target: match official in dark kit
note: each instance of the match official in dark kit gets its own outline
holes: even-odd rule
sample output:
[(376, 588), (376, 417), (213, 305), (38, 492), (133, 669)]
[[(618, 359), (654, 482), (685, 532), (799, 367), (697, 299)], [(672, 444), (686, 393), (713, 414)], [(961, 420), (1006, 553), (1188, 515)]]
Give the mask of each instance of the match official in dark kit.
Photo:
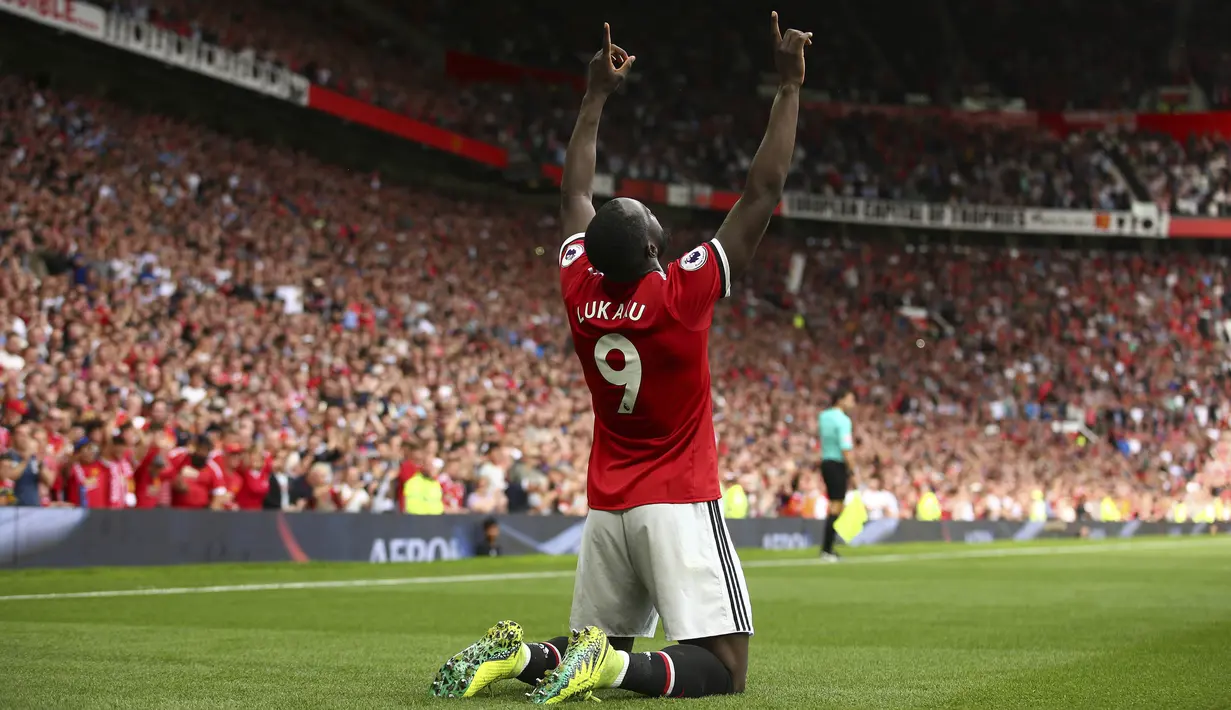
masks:
[(849, 414), (856, 404), (855, 394), (851, 390), (844, 388), (839, 390), (831, 407), (821, 412), (818, 418), (818, 425), (822, 456), (821, 471), (829, 502), (825, 525), (821, 557), (826, 562), (836, 562), (839, 558), (833, 550), (836, 539), (835, 522), (844, 510), (845, 501), (852, 475), (851, 452), (854, 447), (852, 423)]

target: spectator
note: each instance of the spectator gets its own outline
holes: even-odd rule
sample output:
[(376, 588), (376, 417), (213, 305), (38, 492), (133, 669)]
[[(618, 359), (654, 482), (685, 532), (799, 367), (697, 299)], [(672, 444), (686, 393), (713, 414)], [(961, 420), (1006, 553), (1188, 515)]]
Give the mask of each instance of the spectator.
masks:
[(494, 488), (489, 478), (480, 477), (476, 482), (475, 490), (468, 496), (466, 508), (470, 511), (480, 514), (507, 513), (507, 501), (503, 493)]
[(404, 513), (416, 515), (439, 515), (445, 513), (443, 485), (432, 477), (423, 469), (418, 469), (415, 473), (405, 484), (403, 488), (403, 497), (405, 504)]
[(352, 466), (347, 469), (342, 481), (336, 490), (337, 509), (344, 512), (355, 513), (369, 511), (371, 504), (371, 498), (364, 484), (359, 467)]
[(503, 555), (503, 549), (499, 541), (500, 535), (500, 530), (498, 521), (494, 518), (487, 518), (482, 525), (482, 535), (476, 547), (475, 552), (476, 556), (483, 557), (497, 557)]
[(290, 506), (292, 511), (315, 510), (332, 510), (336, 508), (333, 489), (329, 482), (332, 477), (332, 471), (328, 463), (316, 462), (308, 466), (306, 472), (293, 480), (290, 492)]
[(900, 517), (900, 510), (897, 498), (891, 492), (884, 489), (881, 479), (876, 475), (868, 479), (866, 490), (861, 491), (861, 498), (867, 513), (868, 521), (887, 519), (896, 519)]
[(41, 505), (41, 498), (39, 493), (40, 473), (38, 459), (33, 456), (26, 457), (16, 451), (9, 451), (0, 458), (0, 505), (10, 505), (36, 507)]

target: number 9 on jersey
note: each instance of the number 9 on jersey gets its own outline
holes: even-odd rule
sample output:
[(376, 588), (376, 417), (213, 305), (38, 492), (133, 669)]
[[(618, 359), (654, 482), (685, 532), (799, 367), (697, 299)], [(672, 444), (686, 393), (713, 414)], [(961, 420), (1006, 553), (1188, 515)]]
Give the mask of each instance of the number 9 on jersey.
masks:
[[(638, 351), (630, 340), (623, 335), (609, 333), (596, 341), (594, 356), (598, 371), (605, 381), (613, 385), (624, 387), (624, 392), (617, 411), (621, 414), (631, 414), (635, 407), (642, 380), (642, 365)], [(607, 357), (613, 351), (619, 351), (624, 357), (624, 367), (619, 370), (614, 369), (607, 363)]]

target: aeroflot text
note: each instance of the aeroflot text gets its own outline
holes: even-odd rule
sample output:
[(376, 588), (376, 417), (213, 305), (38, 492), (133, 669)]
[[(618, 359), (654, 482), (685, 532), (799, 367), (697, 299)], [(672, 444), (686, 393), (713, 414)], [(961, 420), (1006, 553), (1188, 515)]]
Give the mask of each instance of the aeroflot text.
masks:
[(386, 540), (378, 538), (374, 540), (370, 556), (370, 563), (407, 562), (423, 562), (459, 559), (464, 555), (457, 540), (451, 540), (441, 537), (434, 537), (429, 539), (415, 538), (397, 538)]

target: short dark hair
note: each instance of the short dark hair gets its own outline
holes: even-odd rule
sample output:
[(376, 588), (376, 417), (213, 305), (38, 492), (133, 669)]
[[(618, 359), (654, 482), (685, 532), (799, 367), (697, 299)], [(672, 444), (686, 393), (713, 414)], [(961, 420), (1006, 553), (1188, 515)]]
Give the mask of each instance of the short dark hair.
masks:
[(848, 386), (840, 386), (835, 390), (832, 402), (835, 407), (843, 401), (848, 395), (854, 394), (853, 389)]
[(611, 200), (600, 207), (586, 229), (584, 245), (588, 259), (595, 269), (617, 282), (635, 281), (643, 275), (641, 271), (645, 257), (648, 227), (645, 215), (629, 207), (625, 201)]

